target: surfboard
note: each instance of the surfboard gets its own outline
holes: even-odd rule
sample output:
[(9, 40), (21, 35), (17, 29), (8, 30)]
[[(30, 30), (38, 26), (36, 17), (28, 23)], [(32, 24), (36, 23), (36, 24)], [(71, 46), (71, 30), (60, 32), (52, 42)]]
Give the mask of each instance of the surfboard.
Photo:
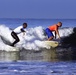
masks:
[(57, 47), (59, 44), (57, 41), (43, 41), (44, 44), (53, 48)]
[(7, 45), (5, 47), (7, 52), (8, 51), (19, 51), (19, 48), (18, 47), (14, 47)]

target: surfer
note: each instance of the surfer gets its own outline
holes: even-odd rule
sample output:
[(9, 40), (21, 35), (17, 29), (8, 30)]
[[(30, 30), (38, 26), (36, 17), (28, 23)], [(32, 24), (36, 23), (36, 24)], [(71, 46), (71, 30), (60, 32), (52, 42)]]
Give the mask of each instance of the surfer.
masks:
[(60, 35), (58, 30), (60, 26), (61, 28), (62, 24), (63, 23), (59, 22), (58, 23), (48, 27), (48, 29), (47, 27), (45, 31), (48, 36), (48, 41), (52, 40), (54, 37), (53, 33), (52, 33), (54, 30), (55, 34), (55, 39), (57, 34), (59, 39), (60, 39)]
[(15, 29), (11, 32), (11, 36), (16, 40), (10, 45), (13, 46), (20, 41), (19, 37), (16, 35), (18, 34), (22, 32), (23, 32), (23, 35), (25, 35), (25, 30), (23, 29), (27, 28), (27, 23), (23, 23), (23, 26), (20, 26)]

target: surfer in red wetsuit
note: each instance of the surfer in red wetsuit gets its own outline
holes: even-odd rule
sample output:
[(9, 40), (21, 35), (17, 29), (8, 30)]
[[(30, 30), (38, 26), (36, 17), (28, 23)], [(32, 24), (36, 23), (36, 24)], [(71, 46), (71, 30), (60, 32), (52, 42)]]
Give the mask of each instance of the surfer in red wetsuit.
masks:
[(53, 33), (51, 32), (55, 31), (55, 39), (57, 34), (59, 39), (60, 39), (60, 35), (58, 30), (60, 26), (61, 28), (62, 24), (63, 23), (59, 22), (58, 23), (48, 27), (48, 29), (47, 27), (45, 31), (48, 36), (48, 41), (52, 40), (54, 37)]

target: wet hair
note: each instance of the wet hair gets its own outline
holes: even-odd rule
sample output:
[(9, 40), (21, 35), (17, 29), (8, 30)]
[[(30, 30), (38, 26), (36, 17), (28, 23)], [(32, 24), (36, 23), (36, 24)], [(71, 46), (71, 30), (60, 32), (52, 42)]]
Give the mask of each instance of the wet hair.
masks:
[(60, 24), (60, 28), (62, 26), (62, 22), (57, 22)]
[(27, 23), (22, 23), (24, 24), (22, 25), (27, 27)]
[(58, 23), (62, 25), (62, 22), (58, 22)]

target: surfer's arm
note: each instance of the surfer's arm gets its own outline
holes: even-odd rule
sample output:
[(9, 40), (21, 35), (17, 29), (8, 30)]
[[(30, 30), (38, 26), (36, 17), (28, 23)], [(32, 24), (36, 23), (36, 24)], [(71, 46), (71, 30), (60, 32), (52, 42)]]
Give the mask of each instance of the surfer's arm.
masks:
[(22, 31), (24, 36), (26, 31), (23, 29), (21, 29), (21, 33)]
[(21, 32), (25, 32), (25, 30), (21, 28)]
[(54, 36), (58, 35), (59, 40), (60, 38), (59, 31), (57, 30), (55, 31), (56, 35)]
[(55, 40), (56, 38), (56, 30), (55, 32)]

